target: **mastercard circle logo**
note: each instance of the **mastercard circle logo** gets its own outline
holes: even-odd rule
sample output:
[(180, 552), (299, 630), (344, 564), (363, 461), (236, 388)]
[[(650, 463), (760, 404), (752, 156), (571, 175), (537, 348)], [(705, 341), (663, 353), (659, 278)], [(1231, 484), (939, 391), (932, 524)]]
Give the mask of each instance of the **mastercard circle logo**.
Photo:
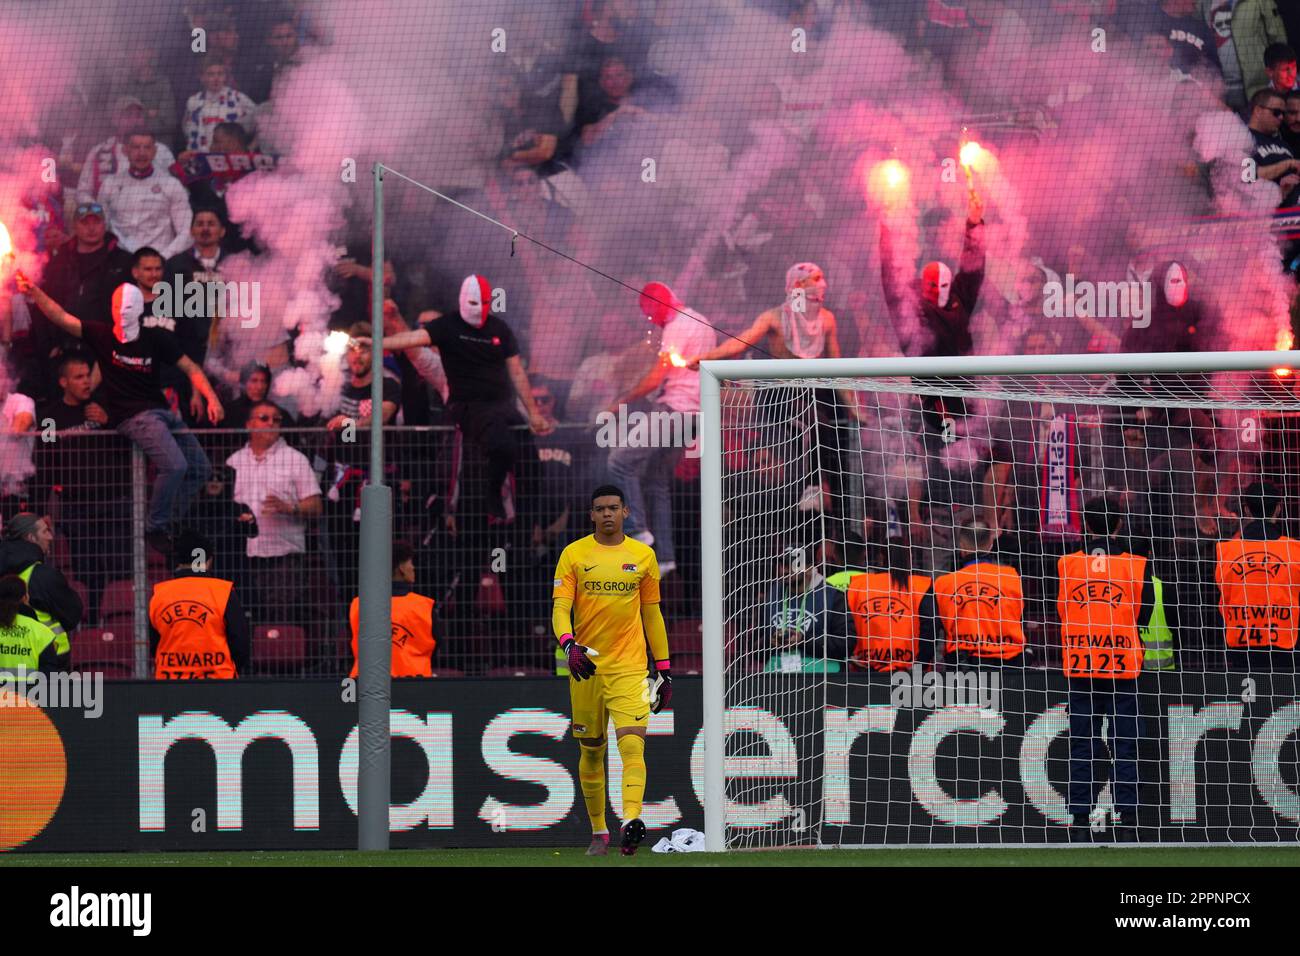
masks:
[(67, 773), (66, 755), (60, 735), (44, 711), (21, 695), (0, 690), (0, 851), (9, 850), (27, 843), (43, 831), (59, 807), (65, 788)]

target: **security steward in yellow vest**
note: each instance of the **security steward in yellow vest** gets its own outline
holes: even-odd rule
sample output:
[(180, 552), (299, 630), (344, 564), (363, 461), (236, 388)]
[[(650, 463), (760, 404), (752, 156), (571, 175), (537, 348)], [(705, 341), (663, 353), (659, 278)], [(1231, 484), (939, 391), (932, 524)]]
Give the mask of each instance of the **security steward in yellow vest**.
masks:
[(1215, 582), (1218, 588), (1229, 668), (1267, 672), (1294, 672), (1300, 609), (1300, 542), (1286, 535), (1279, 519), (1284, 505), (1280, 488), (1274, 483), (1255, 481), (1241, 493), (1242, 512), (1250, 518), (1235, 538), (1216, 544)]
[[(1122, 507), (1114, 498), (1097, 497), (1084, 504), (1084, 523), (1089, 535), (1082, 549), (1057, 559), (1057, 609), (1062, 641), (1062, 669), (1069, 685), (1070, 771), (1068, 791), (1072, 842), (1088, 842), (1092, 837), (1089, 815), (1107, 778), (1113, 782), (1114, 805), (1118, 815), (1115, 837), (1127, 843), (1137, 839), (1138, 773), (1138, 742), (1142, 734), (1138, 681), (1144, 667), (1144, 645), (1139, 631), (1148, 626), (1157, 604), (1149, 560), (1129, 550)], [(1102, 743), (1102, 720), (1108, 721), (1109, 754)]]
[[(415, 578), (414, 551), (406, 542), (398, 541), (393, 544), (392, 554), (393, 568), (391, 613), (392, 646), (391, 677), (432, 677), (431, 659), (437, 645), (434, 629), (434, 599), (414, 593)], [(352, 600), (349, 614), (354, 662), (349, 676), (356, 678), (359, 672), (358, 646), (359, 642), (359, 597)]]
[(63, 574), (46, 561), (55, 536), (48, 520), (34, 513), (20, 512), (12, 517), (5, 526), (0, 547), (0, 575), (15, 574), (22, 578), (26, 585), (31, 615), (55, 633), (59, 654), (70, 653), (69, 637), (81, 623), (84, 609), (80, 597), (71, 588)]
[(207, 538), (197, 532), (184, 530), (175, 537), (173, 545), (173, 577), (155, 585), (149, 608), (152, 652), (155, 658), (155, 679), (234, 679), (248, 670), (250, 647), (248, 623), (232, 583), (211, 573), (213, 549)]
[(21, 679), (24, 683), (33, 679), (37, 673), (48, 673), (68, 670), (70, 654), (58, 652), (55, 633), (36, 619), (27, 600), (27, 588), (25, 582), (15, 574), (0, 578), (0, 674), (5, 674), (4, 683), (16, 683)]
[(1024, 634), (1023, 625), (1023, 590), (1018, 569), (992, 555), (995, 539), (992, 529), (979, 521), (960, 528), (957, 537), (959, 556), (956, 570), (936, 577), (931, 593), (922, 600), (919, 610), (922, 632), (918, 652), (918, 662), (924, 664), (934, 661), (966, 668), (998, 668), (1023, 665)]

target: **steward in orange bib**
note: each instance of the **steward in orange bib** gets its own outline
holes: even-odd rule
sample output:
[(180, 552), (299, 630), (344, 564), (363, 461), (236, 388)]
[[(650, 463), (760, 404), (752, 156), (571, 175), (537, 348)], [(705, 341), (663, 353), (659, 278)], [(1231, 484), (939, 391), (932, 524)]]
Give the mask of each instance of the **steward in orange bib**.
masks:
[(893, 543), (880, 550), (877, 565), (885, 570), (852, 576), (848, 585), (847, 602), (857, 636), (852, 656), (854, 668), (885, 672), (910, 669), (917, 658), (923, 618), (921, 610), (924, 603), (929, 616), (933, 615), (934, 600), (927, 600), (933, 582), (928, 576), (913, 574), (910, 550), (904, 545)]
[[(396, 541), (393, 545), (393, 574), (391, 612), (392, 642), (391, 677), (432, 677), (431, 657), (437, 645), (434, 633), (434, 600), (414, 593), (415, 571), (413, 550), (406, 542)], [(354, 662), (349, 676), (356, 678), (359, 672), (358, 644), (359, 640), (359, 596), (351, 602), (349, 617), (351, 628)]]
[(210, 574), (213, 550), (210, 542), (201, 533), (185, 530), (176, 535), (173, 546), (174, 577), (154, 585), (149, 611), (152, 653), (155, 657), (155, 679), (233, 679), (248, 668), (250, 642), (247, 620), (231, 582)]
[(934, 584), (935, 618), (942, 624), (943, 648), (938, 647), (939, 628), (923, 621), (922, 663), (926, 663), (932, 652), (936, 661), (949, 657), (953, 664), (971, 666), (1004, 665), (1014, 661), (1018, 667), (1025, 642), (1022, 619), (1024, 602), (1020, 576), (1016, 568), (994, 560), (991, 554), (994, 542), (993, 530), (981, 522), (973, 522), (959, 530), (957, 541), (960, 556), (956, 570), (938, 577)]
[[(1113, 780), (1118, 839), (1129, 842), (1137, 838), (1138, 770), (1137, 742), (1142, 733), (1137, 680), (1142, 671), (1144, 651), (1139, 628), (1148, 626), (1157, 603), (1148, 558), (1130, 553), (1124, 536), (1123, 510), (1116, 500), (1100, 496), (1085, 503), (1084, 520), (1089, 535), (1080, 551), (1062, 556), (1057, 563), (1057, 609), (1061, 626), (1063, 672), (1069, 681), (1070, 771), (1068, 794), (1072, 818), (1071, 841), (1087, 842), (1090, 837), (1090, 813), (1107, 778)], [(1109, 755), (1101, 738), (1103, 720), (1109, 720)]]
[(1295, 670), (1294, 657), (1297, 640), (1297, 620), (1300, 616), (1300, 542), (1285, 535), (1278, 519), (1283, 505), (1280, 489), (1272, 483), (1255, 481), (1241, 493), (1242, 510), (1253, 519), (1243, 525), (1237, 538), (1217, 543), (1215, 577), (1220, 596), (1220, 610), (1224, 623), (1229, 666), (1244, 669), (1264, 667), (1272, 671), (1289, 672)]

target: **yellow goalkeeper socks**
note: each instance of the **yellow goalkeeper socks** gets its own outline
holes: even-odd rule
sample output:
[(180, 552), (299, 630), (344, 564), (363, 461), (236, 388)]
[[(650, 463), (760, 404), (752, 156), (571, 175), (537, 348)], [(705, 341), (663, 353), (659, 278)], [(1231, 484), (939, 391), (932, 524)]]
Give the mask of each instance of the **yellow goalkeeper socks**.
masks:
[(606, 782), (604, 760), (605, 744), (598, 747), (580, 746), (579, 779), (593, 834), (607, 833), (605, 818), (606, 792)]
[(635, 734), (627, 734), (619, 737), (617, 741), (623, 765), (623, 814), (625, 821), (640, 818), (647, 773), (644, 756), (645, 748), (645, 738)]

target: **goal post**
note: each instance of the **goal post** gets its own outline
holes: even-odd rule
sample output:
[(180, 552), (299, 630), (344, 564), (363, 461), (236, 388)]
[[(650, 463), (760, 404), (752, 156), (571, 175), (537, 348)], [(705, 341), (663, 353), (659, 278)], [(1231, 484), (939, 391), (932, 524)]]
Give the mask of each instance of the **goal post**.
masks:
[[(1300, 351), (714, 361), (700, 364), (703, 677), (703, 797), (707, 850), (796, 846), (1041, 845), (1080, 841), (1079, 810), (1086, 806), (1091, 840), (1188, 843), (1297, 842), (1300, 824), (1294, 631), (1286, 619), (1300, 616), (1300, 544), (1294, 567), (1282, 560), (1280, 582), (1221, 595), (1215, 562), (1229, 561), (1219, 542), (1253, 538), (1244, 490), (1279, 488), (1284, 506), (1271, 534), (1288, 540), (1300, 511), (1300, 402), (1294, 390)], [(1099, 638), (1079, 656), (1077, 627), (1059, 614), (1076, 566), (1094, 587), (1096, 575), (1069, 561), (1091, 538), (1082, 513), (1100, 502), (1124, 519), (1116, 546), (1088, 561), (1102, 578), (1133, 567), (1146, 576), (1112, 605), (1146, 610), (1139, 646), (1118, 654)], [(968, 578), (987, 591), (993, 565), (1015, 582), (989, 599), (1007, 620), (1006, 653), (960, 638), (962, 595), (950, 589)], [(881, 574), (918, 583), (905, 618), (922, 638), (877, 637), (867, 590)], [(1240, 614), (1242, 636), (1252, 613), (1264, 615), (1264, 639), (1235, 638), (1225, 615)], [(1098, 695), (1091, 734), (1083, 733), (1087, 692)]]

